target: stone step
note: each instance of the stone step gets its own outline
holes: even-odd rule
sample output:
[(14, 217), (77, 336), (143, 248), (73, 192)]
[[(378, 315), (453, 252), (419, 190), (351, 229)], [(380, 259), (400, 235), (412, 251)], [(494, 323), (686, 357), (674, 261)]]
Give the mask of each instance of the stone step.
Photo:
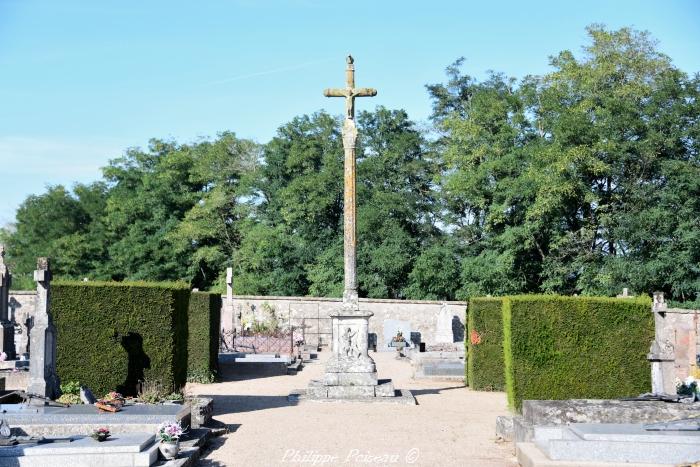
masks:
[(195, 465), (200, 458), (209, 439), (214, 436), (218, 435), (216, 431), (206, 428), (201, 428), (187, 431), (188, 440), (180, 442), (180, 451), (176, 459), (170, 460), (159, 460), (153, 465), (159, 467), (190, 467)]
[(516, 454), (518, 462), (521, 467), (632, 467), (675, 467), (675, 464), (661, 463), (636, 463), (632, 464), (625, 462), (607, 462), (583, 461), (550, 460), (533, 442), (520, 442), (516, 444)]

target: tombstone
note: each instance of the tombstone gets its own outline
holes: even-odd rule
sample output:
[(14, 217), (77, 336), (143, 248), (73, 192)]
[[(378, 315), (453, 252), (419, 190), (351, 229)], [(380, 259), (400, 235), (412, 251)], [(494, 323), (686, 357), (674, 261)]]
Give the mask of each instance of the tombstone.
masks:
[[(33, 326), (30, 338), (30, 380), (27, 392), (31, 394), (53, 399), (57, 398), (60, 394), (59, 383), (56, 371), (56, 332), (50, 310), (51, 301), (50, 290), (51, 272), (49, 258), (37, 258), (37, 269), (34, 273), (34, 279), (37, 283), (37, 298)], [(43, 401), (32, 399), (38, 403), (43, 403)]]
[(8, 360), (14, 360), (16, 351), (14, 340), (15, 329), (13, 324), (9, 319), (9, 291), (11, 284), (11, 274), (4, 261), (5, 253), (5, 246), (0, 243), (0, 352), (3, 352)]
[(633, 295), (629, 295), (629, 291), (628, 288), (623, 288), (622, 294), (619, 294), (615, 297), (618, 298), (634, 298), (634, 296)]
[(411, 324), (409, 321), (386, 319), (383, 323), (383, 343), (380, 347), (380, 351), (391, 351), (396, 352), (396, 348), (389, 346), (395, 336), (400, 332), (401, 332), (407, 343), (411, 343), (410, 339), (412, 332)]
[(451, 344), (454, 342), (453, 327), (453, 317), (452, 313), (448, 311), (447, 303), (443, 302), (441, 308), (436, 317), (437, 322), (436, 325), (436, 329), (434, 343), (439, 344)]

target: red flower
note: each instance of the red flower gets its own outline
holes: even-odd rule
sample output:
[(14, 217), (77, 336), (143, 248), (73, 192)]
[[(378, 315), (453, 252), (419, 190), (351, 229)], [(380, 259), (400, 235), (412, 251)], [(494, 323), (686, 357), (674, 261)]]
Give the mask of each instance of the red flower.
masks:
[(470, 334), (470, 340), (472, 345), (476, 345), (481, 343), (481, 336), (476, 330), (472, 330)]

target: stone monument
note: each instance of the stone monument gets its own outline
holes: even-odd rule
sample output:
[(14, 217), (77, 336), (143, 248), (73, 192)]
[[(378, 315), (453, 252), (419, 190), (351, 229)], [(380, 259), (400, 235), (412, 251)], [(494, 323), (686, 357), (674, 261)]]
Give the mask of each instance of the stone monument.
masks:
[[(34, 279), (37, 283), (37, 296), (36, 307), (30, 339), (30, 380), (27, 393), (53, 399), (60, 395), (59, 383), (56, 371), (56, 332), (50, 311), (50, 288), (51, 274), (49, 262), (49, 258), (37, 258), (37, 268), (34, 272)], [(44, 403), (40, 400), (32, 399), (38, 403)]]
[(14, 335), (15, 331), (14, 326), (9, 318), (9, 291), (11, 284), (11, 274), (4, 260), (5, 254), (5, 246), (0, 243), (0, 350), (6, 354), (6, 360), (13, 360), (15, 357), (15, 350)]
[(378, 94), (374, 88), (355, 88), (354, 61), (352, 56), (348, 56), (346, 70), (346, 88), (326, 89), (323, 94), (327, 97), (345, 97), (345, 117), (343, 129), (344, 165), (344, 284), (343, 301), (340, 308), (330, 313), (332, 330), (332, 354), (326, 365), (326, 372), (322, 381), (311, 381), (307, 391), (307, 397), (311, 399), (359, 399), (392, 398), (396, 395), (391, 381), (378, 381), (375, 363), (368, 353), (368, 322), (373, 313), (365, 310), (361, 310), (359, 305), (356, 266), (356, 144), (358, 133), (355, 121), (354, 101), (356, 97), (370, 97)]
[(448, 309), (447, 303), (443, 302), (440, 310), (437, 316), (436, 331), (434, 339), (436, 344), (452, 344), (454, 341), (453, 331), (452, 327), (453, 315)]

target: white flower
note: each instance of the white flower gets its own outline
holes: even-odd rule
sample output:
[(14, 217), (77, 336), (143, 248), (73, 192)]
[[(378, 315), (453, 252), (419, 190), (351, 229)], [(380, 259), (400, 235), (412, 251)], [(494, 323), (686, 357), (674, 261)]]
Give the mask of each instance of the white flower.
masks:
[(689, 376), (684, 380), (684, 384), (689, 387), (690, 386), (694, 383), (697, 383), (697, 381), (693, 376)]

